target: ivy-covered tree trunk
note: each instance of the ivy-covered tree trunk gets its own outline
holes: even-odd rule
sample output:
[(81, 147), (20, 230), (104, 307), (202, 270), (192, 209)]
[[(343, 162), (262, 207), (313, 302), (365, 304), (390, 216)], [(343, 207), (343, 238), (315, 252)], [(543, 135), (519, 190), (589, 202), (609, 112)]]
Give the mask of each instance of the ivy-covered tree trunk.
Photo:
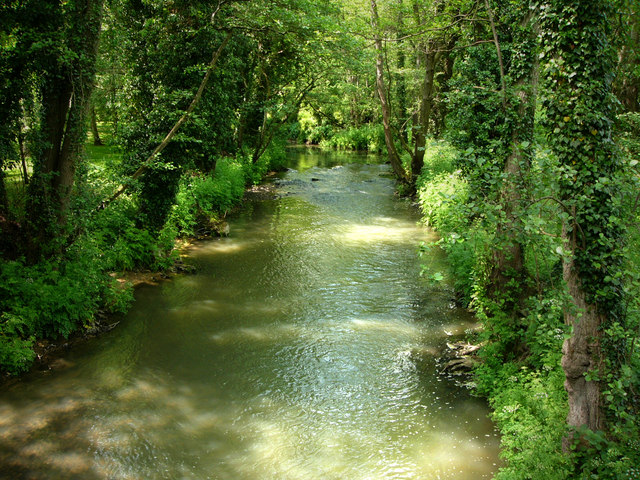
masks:
[(400, 126), (400, 131), (399, 133), (402, 138), (401, 142), (408, 142), (408, 136), (407, 125), (408, 121), (407, 90), (406, 76), (404, 72), (406, 65), (406, 55), (403, 38), (406, 34), (404, 30), (404, 18), (402, 8), (403, 0), (397, 0), (399, 11), (397, 21), (398, 28), (396, 32), (396, 42), (399, 47), (397, 51), (396, 64), (397, 70), (394, 76), (397, 104), (397, 109)]
[(371, 23), (373, 31), (376, 56), (376, 90), (381, 104), (385, 142), (388, 153), (388, 157), (395, 175), (398, 179), (403, 182), (407, 180), (405, 172), (393, 138), (393, 133), (391, 129), (391, 109), (388, 101), (386, 87), (384, 79), (384, 64), (382, 40), (380, 34), (380, 29), (378, 12), (376, 0), (370, 0), (371, 14)]
[(433, 114), (434, 128), (433, 133), (434, 137), (439, 138), (446, 127), (446, 117), (448, 113), (446, 98), (449, 91), (449, 81), (452, 77), (455, 58), (451, 53), (455, 46), (458, 40), (458, 36), (454, 35), (449, 41), (445, 51), (441, 62), (442, 66), (442, 70), (438, 78), (439, 88), (434, 99), (434, 110)]
[[(499, 194), (499, 203), (503, 217), (497, 224), (497, 239), (500, 247), (494, 251), (494, 259), (490, 275), (491, 290), (498, 293), (506, 303), (516, 309), (525, 293), (523, 289), (524, 262), (522, 225), (525, 179), (530, 167), (532, 152), (537, 75), (537, 68), (535, 42), (535, 19), (527, 1), (504, 12), (506, 17), (511, 19), (512, 24), (511, 55), (512, 61), (504, 75), (503, 90), (503, 106), (505, 110), (505, 143), (508, 147), (502, 171), (502, 182)], [(501, 55), (499, 47), (496, 52)]]
[(60, 247), (74, 184), (76, 166), (85, 138), (89, 101), (93, 85), (102, 11), (102, 0), (76, 0), (65, 5), (58, 14), (62, 16), (63, 32), (51, 32), (51, 36), (59, 34), (59, 48), (51, 59), (52, 67), (42, 75), (42, 118), (40, 127), (41, 147), (34, 157), (34, 173), (30, 188), (28, 201), (31, 226), (29, 256), (36, 261), (41, 254), (50, 253)]
[[(545, 100), (549, 141), (561, 167), (560, 190), (566, 217), (562, 234), (565, 248), (563, 275), (574, 305), (565, 312), (565, 321), (572, 329), (571, 336), (564, 342), (562, 362), (569, 402), (568, 425), (574, 431), (585, 427), (593, 431), (604, 430), (606, 426), (603, 410), (602, 385), (606, 352), (603, 348), (604, 330), (612, 321), (620, 319), (622, 288), (616, 274), (621, 270), (619, 247), (624, 230), (617, 217), (615, 182), (621, 168), (620, 159), (615, 155), (611, 130), (614, 112), (611, 91), (613, 60), (608, 40), (612, 3), (595, 0), (553, 0), (541, 2), (540, 19), (545, 81), (547, 92)], [(565, 442), (565, 450), (574, 438), (573, 434)]]

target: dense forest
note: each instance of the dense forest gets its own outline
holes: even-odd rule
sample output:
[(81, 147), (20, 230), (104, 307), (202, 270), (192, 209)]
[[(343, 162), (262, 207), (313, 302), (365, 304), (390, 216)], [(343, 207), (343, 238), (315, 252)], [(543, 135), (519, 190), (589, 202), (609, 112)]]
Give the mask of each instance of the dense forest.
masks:
[(416, 199), (426, 223), (438, 232), (440, 240), (421, 249), (441, 248), (448, 254), (450, 271), (423, 270), (432, 283), (450, 279), (456, 286), (458, 302), (471, 308), (484, 326), (468, 339), (481, 347), (472, 383), (475, 392), (488, 398), (501, 435), (504, 463), (496, 478), (640, 478), (640, 342), (640, 240), (638, 203), (640, 188), (640, 3), (636, 0), (321, 0), (186, 1), (175, 0), (9, 0), (0, 7), (0, 363), (5, 377), (27, 371), (35, 361), (37, 343), (96, 328), (106, 313), (126, 311), (134, 295), (116, 279), (124, 271), (168, 271), (178, 267), (177, 240), (219, 231), (225, 216), (242, 198), (245, 189), (284, 165), (287, 145), (304, 143), (339, 149), (367, 150), (387, 156), (400, 195)]

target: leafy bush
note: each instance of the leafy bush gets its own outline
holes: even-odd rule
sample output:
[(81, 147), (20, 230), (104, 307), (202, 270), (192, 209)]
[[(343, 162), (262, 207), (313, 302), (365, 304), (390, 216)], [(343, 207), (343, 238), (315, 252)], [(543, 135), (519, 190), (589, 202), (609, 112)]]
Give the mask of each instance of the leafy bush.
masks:
[(422, 169), (421, 176), (425, 179), (431, 179), (437, 175), (444, 173), (452, 173), (457, 170), (456, 163), (459, 156), (459, 151), (452, 145), (445, 141), (432, 139), (428, 139), (425, 146), (424, 165)]
[(634, 112), (629, 112), (618, 116), (618, 121), (616, 127), (617, 140), (624, 153), (629, 157), (629, 161), (634, 163), (630, 166), (634, 166), (638, 164), (638, 158), (640, 155), (640, 113)]
[(564, 377), (562, 371), (557, 368), (539, 371), (510, 364), (498, 372), (494, 371), (490, 372), (491, 377), (499, 377), (491, 392), (490, 401), (494, 413), (492, 417), (501, 431), (502, 455), (507, 464), (500, 469), (495, 478), (501, 480), (517, 480), (525, 478), (533, 480), (562, 480), (572, 476), (572, 456), (563, 454), (561, 447), (567, 410), (566, 394), (563, 387)]
[(247, 177), (251, 179), (250, 183), (255, 184), (259, 183), (264, 177), (268, 170), (275, 171), (282, 171), (286, 169), (288, 159), (287, 148), (287, 139), (283, 136), (276, 136), (270, 144), (266, 151), (259, 160), (258, 164), (262, 164), (266, 167), (261, 168), (251, 173), (253, 174)]
[(194, 235), (198, 225), (213, 215), (224, 214), (243, 197), (248, 168), (254, 168), (235, 160), (221, 159), (217, 162), (214, 174), (206, 175), (194, 172), (183, 176), (177, 196), (177, 201), (173, 208), (169, 223), (176, 226), (181, 235)]
[(342, 150), (367, 150), (371, 152), (381, 152), (385, 149), (384, 131), (382, 125), (377, 124), (373, 125), (369, 124), (365, 124), (360, 127), (350, 128), (336, 132), (331, 137), (327, 138), (320, 142), (321, 147), (336, 148)]
[(27, 370), (33, 361), (35, 354), (32, 348), (34, 343), (34, 339), (33, 335), (27, 336), (29, 329), (22, 319), (9, 313), (3, 313), (0, 317), (0, 365), (3, 370), (10, 374), (17, 374)]
[(97, 312), (102, 309), (113, 312), (126, 310), (132, 298), (131, 292), (116, 285), (105, 269), (106, 260), (95, 247), (95, 243), (88, 239), (82, 239), (66, 253), (65, 257), (59, 257), (31, 266), (19, 261), (6, 261), (0, 265), (0, 309), (3, 313), (0, 322), (0, 354), (1, 370), (11, 374), (16, 374), (29, 368), (34, 357), (32, 349), (34, 338), (50, 338), (67, 337), (81, 326), (91, 324)]
[(431, 148), (428, 147), (425, 156), (425, 165), (417, 183), (419, 202), (425, 223), (433, 228), (439, 233), (441, 238), (438, 243), (447, 254), (454, 281), (454, 287), (463, 297), (465, 303), (469, 303), (472, 298), (477, 271), (489, 240), (488, 235), (478, 223), (470, 221), (469, 196), (469, 187), (460, 170), (452, 171), (456, 155), (455, 149), (445, 144), (431, 144)]
[(459, 171), (452, 173), (444, 172), (436, 175), (428, 180), (421, 176), (418, 181), (418, 196), (425, 223), (443, 234), (456, 234), (466, 229), (469, 223), (465, 212), (468, 199), (468, 191), (466, 181), (462, 178), (461, 173)]

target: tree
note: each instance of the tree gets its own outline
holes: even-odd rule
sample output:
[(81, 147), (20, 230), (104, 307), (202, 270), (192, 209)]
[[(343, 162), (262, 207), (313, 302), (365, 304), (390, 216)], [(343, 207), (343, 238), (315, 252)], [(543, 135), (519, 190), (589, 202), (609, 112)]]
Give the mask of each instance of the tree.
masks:
[(387, 147), (388, 157), (395, 175), (400, 181), (407, 182), (407, 176), (403, 166), (395, 144), (394, 137), (391, 127), (391, 109), (388, 98), (384, 69), (384, 55), (380, 27), (380, 22), (376, 0), (370, 0), (371, 16), (371, 24), (373, 35), (376, 54), (376, 92), (381, 104), (382, 118), (386, 147)]
[[(445, 71), (445, 61), (459, 38), (460, 25), (466, 16), (463, 12), (464, 2), (454, 2), (414, 0), (407, 5), (400, 1), (388, 6), (391, 16), (404, 20), (401, 25), (391, 25), (382, 18), (376, 1), (370, 1), (371, 29), (376, 61), (376, 92), (380, 102), (386, 143), (390, 162), (397, 178), (408, 185), (411, 192), (415, 187), (415, 183), (423, 167), (427, 138), (436, 106), (438, 87), (438, 73)], [(390, 94), (394, 90), (386, 83), (395, 77), (388, 73), (391, 67), (387, 59), (391, 48), (398, 50), (398, 65), (402, 74), (413, 78), (411, 82), (397, 80), (398, 85), (396, 89), (398, 100), (395, 106)], [(408, 53), (412, 64), (409, 75), (403, 71), (406, 61), (404, 49), (405, 41), (413, 47)], [(410, 158), (406, 172), (396, 142)], [(404, 99), (409, 94), (416, 100), (409, 111)], [(441, 76), (441, 83), (446, 83), (452, 75), (450, 71)], [(404, 23), (405, 18), (412, 20)]]
[[(565, 218), (562, 234), (564, 245), (563, 274), (573, 306), (565, 311), (565, 321), (572, 329), (571, 336), (564, 341), (562, 362), (569, 401), (568, 426), (575, 432), (585, 428), (595, 432), (607, 429), (604, 409), (603, 380), (615, 363), (607, 366), (607, 339), (603, 331), (615, 321), (622, 321), (622, 287), (619, 275), (621, 259), (619, 246), (623, 238), (624, 230), (616, 210), (616, 181), (621, 169), (621, 162), (615, 151), (612, 139), (614, 104), (612, 100), (613, 60), (609, 40), (612, 3), (592, 0), (555, 0), (540, 2), (540, 17), (544, 82), (546, 89), (544, 104), (549, 143), (561, 166), (560, 189)], [(574, 435), (564, 443), (567, 449)]]
[(27, 202), (28, 221), (25, 236), (26, 255), (33, 261), (62, 249), (67, 234), (72, 195), (76, 178), (76, 168), (80, 160), (86, 129), (86, 122), (93, 83), (102, 9), (102, 0), (78, 0), (61, 3), (47, 0), (39, 2), (24, 2), (7, 6), (8, 28), (4, 31), (3, 54), (3, 111), (6, 123), (0, 139), (4, 152), (8, 151), (17, 139), (23, 155), (21, 126), (11, 132), (11, 127), (19, 125), (23, 118), (23, 103), (37, 102), (29, 127), (33, 133), (30, 148), (33, 164), (33, 175), (29, 185), (29, 196)]
[(471, 206), (491, 240), (485, 244), (485, 262), (477, 266), (476, 295), (479, 299), (477, 305), (484, 318), (485, 333), (491, 341), (491, 356), (494, 361), (516, 360), (527, 351), (524, 338), (527, 326), (522, 317), (523, 308), (529, 295), (525, 265), (526, 223), (531, 160), (533, 156), (534, 118), (536, 100), (537, 60), (535, 17), (528, 1), (508, 3), (497, 1), (485, 1), (479, 15), (485, 20), (466, 33), (469, 42), (475, 44), (460, 53), (450, 95), (449, 136), (463, 152), (459, 162), (470, 188)]
[(621, 13), (618, 24), (617, 38), (619, 43), (616, 81), (614, 85), (614, 90), (626, 112), (640, 112), (640, 6), (637, 0), (623, 0), (620, 9)]

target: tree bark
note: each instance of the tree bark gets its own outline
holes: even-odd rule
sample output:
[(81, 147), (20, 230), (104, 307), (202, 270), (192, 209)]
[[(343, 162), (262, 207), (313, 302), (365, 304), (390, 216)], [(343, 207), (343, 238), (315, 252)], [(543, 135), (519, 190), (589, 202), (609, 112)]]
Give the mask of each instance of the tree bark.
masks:
[[(585, 426), (594, 432), (604, 430), (604, 417), (601, 410), (601, 395), (599, 382), (595, 380), (587, 380), (587, 373), (601, 371), (601, 326), (605, 317), (598, 313), (596, 306), (587, 303), (579, 269), (574, 259), (566, 261), (563, 266), (563, 277), (565, 281), (575, 309), (565, 313), (565, 323), (572, 328), (572, 335), (564, 341), (562, 349), (563, 354), (561, 363), (565, 374), (565, 388), (568, 394), (569, 411), (566, 422), (574, 428)], [(576, 238), (578, 227), (575, 223), (571, 229), (563, 228), (563, 240), (568, 251), (575, 251), (578, 247)], [(573, 435), (563, 439), (563, 450), (568, 451), (573, 440)]]
[(533, 137), (538, 64), (535, 53), (527, 47), (537, 35), (531, 10), (525, 8), (513, 42), (513, 55), (524, 59), (519, 62), (512, 62), (508, 73), (513, 82), (508, 93), (506, 74), (503, 68), (502, 54), (491, 10), (487, 0), (486, 7), (489, 13), (500, 70), (501, 84), (501, 98), (505, 116), (510, 132), (505, 140), (510, 144), (510, 152), (505, 160), (503, 171), (503, 181), (500, 192), (500, 205), (504, 214), (503, 220), (498, 222), (496, 236), (501, 247), (493, 252), (493, 263), (490, 275), (490, 289), (496, 300), (502, 301), (513, 310), (517, 310), (526, 293), (523, 289), (522, 282), (524, 274), (524, 250), (520, 236), (522, 231), (521, 210), (523, 201), (522, 194), (524, 190), (523, 174), (529, 170)]
[(29, 182), (29, 177), (26, 157), (27, 155), (25, 143), (24, 133), (22, 129), (23, 128), (22, 121), (19, 120), (17, 128), (18, 130), (17, 134), (18, 142), (19, 152), (21, 163), (21, 169), (23, 180), (24, 186), (27, 186)]
[(437, 138), (439, 138), (446, 126), (447, 107), (444, 99), (449, 91), (449, 81), (453, 75), (454, 58), (450, 53), (454, 47), (458, 37), (456, 36), (449, 41), (447, 51), (443, 54), (442, 71), (439, 80), (439, 90), (434, 101), (434, 109), (435, 111), (433, 115), (434, 123), (434, 128), (433, 135)]
[(385, 142), (388, 153), (388, 157), (395, 175), (400, 182), (407, 182), (407, 176), (402, 165), (397, 149), (395, 145), (391, 128), (391, 111), (387, 96), (384, 75), (383, 45), (379, 31), (380, 29), (378, 12), (376, 0), (370, 0), (371, 14), (371, 23), (373, 31), (376, 54), (376, 90), (381, 104)]
[(436, 67), (437, 62), (440, 56), (437, 52), (439, 44), (435, 41), (431, 40), (426, 44), (422, 44), (421, 61), (424, 71), (424, 75), (420, 90), (420, 96), (419, 109), (414, 127), (414, 151), (412, 155), (411, 170), (411, 183), (415, 186), (417, 179), (421, 172), (424, 162), (426, 142), (433, 104), (434, 82)]
[[(543, 57), (546, 63), (546, 93), (543, 101), (549, 144), (563, 172), (558, 181), (561, 202), (568, 217), (563, 226), (563, 249), (569, 253), (563, 256), (563, 275), (573, 304), (564, 311), (565, 323), (571, 327), (570, 335), (563, 345), (562, 367), (564, 371), (569, 410), (566, 422), (571, 432), (562, 444), (566, 452), (574, 442), (581, 448), (588, 447), (589, 439), (580, 430), (606, 431), (604, 405), (607, 400), (602, 394), (602, 389), (618, 372), (620, 358), (615, 350), (624, 347), (624, 341), (614, 337), (606, 337), (607, 327), (620, 320), (623, 329), (626, 315), (623, 290), (614, 278), (624, 271), (621, 245), (625, 237), (625, 226), (612, 220), (619, 215), (616, 199), (620, 195), (617, 184), (624, 166), (611, 141), (615, 107), (612, 101), (610, 80), (614, 69), (610, 37), (613, 3), (593, 0), (546, 0), (540, 5), (539, 12)], [(576, 12), (580, 12), (580, 23), (573, 22)], [(583, 92), (598, 92), (588, 96)], [(563, 35), (556, 35), (561, 27)], [(561, 59), (563, 67), (558, 68)]]
[(404, 27), (404, 19), (402, 11), (403, 0), (398, 0), (399, 11), (397, 21), (398, 29), (396, 33), (396, 42), (398, 46), (397, 61), (397, 72), (395, 75), (395, 79), (397, 104), (397, 108), (401, 125), (399, 134), (402, 138), (401, 142), (408, 143), (408, 130), (407, 132), (408, 117), (406, 75), (404, 71), (406, 65), (406, 57), (403, 38), (405, 34)]
[(620, 100), (626, 112), (636, 112), (640, 111), (640, 104), (639, 100), (640, 88), (640, 75), (637, 73), (640, 69), (640, 27), (638, 17), (640, 13), (631, 11), (629, 17), (629, 22), (631, 22), (628, 42), (623, 48), (620, 55), (620, 66), (628, 72), (623, 77), (619, 95)]
[[(6, 214), (8, 205), (7, 198), (5, 183), (5, 175), (4, 170), (0, 164), (0, 223)], [(2, 233), (0, 229), (0, 234)]]

